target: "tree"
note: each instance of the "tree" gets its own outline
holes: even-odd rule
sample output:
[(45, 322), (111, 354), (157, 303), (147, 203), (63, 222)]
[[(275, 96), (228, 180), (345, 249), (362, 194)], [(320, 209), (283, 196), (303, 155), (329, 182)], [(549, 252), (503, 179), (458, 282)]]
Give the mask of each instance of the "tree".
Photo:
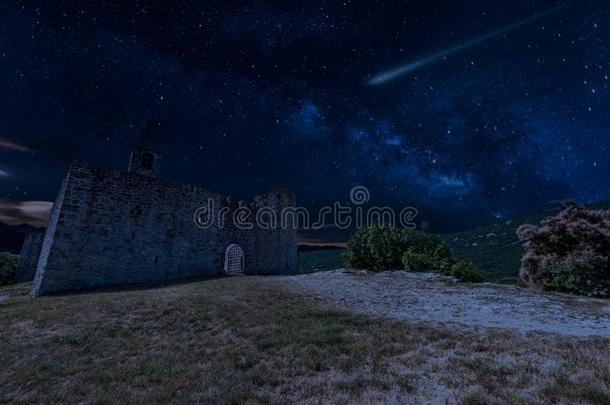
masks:
[(520, 271), (520, 278), (529, 288), (546, 291), (559, 291), (603, 297), (609, 296), (610, 290), (610, 210), (590, 210), (580, 206), (572, 206), (555, 215), (544, 219), (540, 226), (526, 224), (519, 227), (516, 233), (523, 242), (526, 251), (522, 259), (522, 267)]
[(17, 262), (15, 257), (7, 253), (0, 252), (0, 286), (7, 285), (13, 283), (16, 272)]

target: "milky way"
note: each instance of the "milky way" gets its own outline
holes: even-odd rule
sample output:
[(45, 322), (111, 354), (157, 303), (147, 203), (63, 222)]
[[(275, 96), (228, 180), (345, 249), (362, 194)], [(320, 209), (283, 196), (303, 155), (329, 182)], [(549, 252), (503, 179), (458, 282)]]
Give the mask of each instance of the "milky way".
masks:
[[(264, 190), (280, 186), (295, 191), (300, 205), (311, 207), (349, 201), (349, 191), (359, 184), (370, 189), (370, 204), (399, 208), (414, 205), (433, 232), (444, 232), (545, 210), (552, 200), (571, 199), (586, 203), (610, 198), (610, 114), (610, 3), (606, 0), (582, 0), (565, 9), (558, 0), (509, 0), (432, 2), (428, 0), (347, 1), (299, 0), (242, 1), (150, 0), (137, 1), (25, 0), (17, 2), (0, 2), (0, 197), (5, 211), (15, 215), (14, 207), (38, 207), (37, 201), (52, 202), (72, 161), (78, 158), (125, 171), (131, 147), (151, 115), (162, 123), (163, 179), (198, 185), (245, 200)], [(404, 65), (408, 69), (426, 67), (404, 79), (377, 86), (361, 85), (370, 73), (416, 55), (425, 55)], [(430, 49), (446, 49), (426, 57)]]

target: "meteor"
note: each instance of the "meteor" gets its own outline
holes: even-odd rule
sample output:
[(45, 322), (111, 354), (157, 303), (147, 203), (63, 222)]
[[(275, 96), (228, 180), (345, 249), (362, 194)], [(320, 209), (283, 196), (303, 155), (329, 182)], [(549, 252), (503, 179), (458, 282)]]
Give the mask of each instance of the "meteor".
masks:
[(492, 39), (501, 35), (515, 30), (524, 26), (568, 8), (570, 4), (564, 4), (534, 15), (499, 29), (476, 38), (471, 39), (450, 48), (445, 49), (413, 61), (408, 62), (393, 69), (377, 74), (366, 81), (366, 85), (380, 85), (395, 79), (406, 74), (411, 73), (429, 65), (439, 60)]

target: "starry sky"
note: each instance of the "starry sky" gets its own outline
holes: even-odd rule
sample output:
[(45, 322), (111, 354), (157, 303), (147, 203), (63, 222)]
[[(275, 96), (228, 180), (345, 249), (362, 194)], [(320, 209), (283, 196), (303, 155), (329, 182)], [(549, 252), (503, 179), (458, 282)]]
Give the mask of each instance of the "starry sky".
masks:
[[(607, 1), (581, 1), (569, 4), (552, 1), (267, 1), (51, 1), (13, 1), (0, 3), (0, 222), (41, 224), (71, 161), (78, 158), (125, 170), (131, 147), (151, 116), (162, 124), (163, 176), (167, 180), (199, 184), (243, 199), (277, 186), (295, 190), (300, 206), (315, 208), (336, 201), (348, 202), (350, 188), (361, 184), (371, 190), (370, 204), (394, 207), (415, 206), (434, 232), (453, 231), (543, 210), (552, 200), (571, 199), (586, 203), (610, 198), (610, 90), (610, 6)], [(441, 58), (379, 86), (366, 83), (377, 75), (471, 41), (556, 7), (560, 10)]]

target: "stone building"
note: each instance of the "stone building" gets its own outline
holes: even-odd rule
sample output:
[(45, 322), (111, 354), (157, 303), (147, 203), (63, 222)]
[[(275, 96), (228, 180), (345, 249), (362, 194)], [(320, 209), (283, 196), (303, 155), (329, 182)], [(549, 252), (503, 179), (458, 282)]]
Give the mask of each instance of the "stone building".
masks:
[(16, 282), (27, 282), (33, 280), (36, 272), (39, 257), (44, 237), (44, 232), (40, 231), (29, 233), (26, 237), (23, 244), (17, 267), (15, 279)]
[[(138, 147), (131, 154), (128, 172), (104, 168), (88, 162), (78, 161), (73, 163), (62, 185), (51, 214), (40, 252), (32, 292), (36, 295), (62, 291), (86, 289), (218, 274), (275, 274), (297, 272), (297, 246), (296, 227), (259, 227), (254, 219), (261, 208), (279, 213), (286, 208), (295, 206), (295, 194), (281, 190), (259, 195), (247, 204), (232, 202), (230, 198), (206, 190), (198, 186), (163, 181), (158, 177), (162, 155), (149, 147)], [(200, 207), (209, 207), (214, 212), (224, 212), (224, 217), (215, 219), (212, 225), (204, 229), (195, 225), (194, 219)], [(251, 228), (236, 225), (230, 218), (239, 210), (247, 212), (244, 216), (252, 224)]]

